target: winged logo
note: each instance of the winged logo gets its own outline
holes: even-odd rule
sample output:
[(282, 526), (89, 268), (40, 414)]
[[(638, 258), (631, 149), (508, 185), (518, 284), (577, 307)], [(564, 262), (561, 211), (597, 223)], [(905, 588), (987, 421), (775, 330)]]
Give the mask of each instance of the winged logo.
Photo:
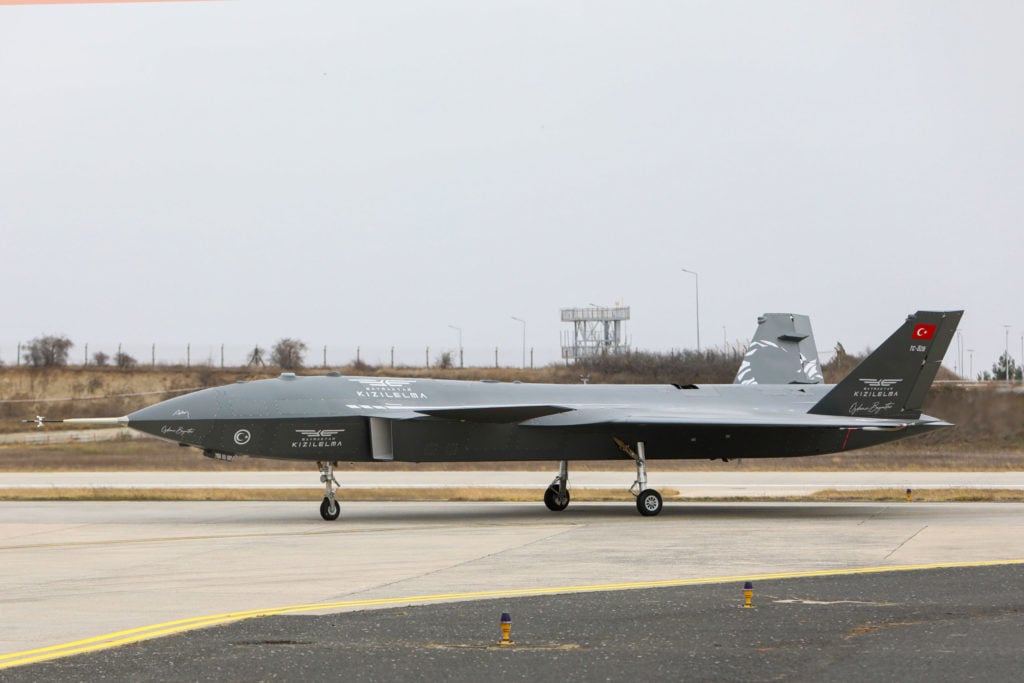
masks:
[(404, 388), (414, 383), (416, 380), (407, 380), (384, 378), (351, 378), (350, 381), (356, 382), (368, 387), (387, 388)]
[(902, 378), (886, 379), (877, 379), (861, 378), (860, 381), (866, 385), (871, 387), (886, 388), (890, 387), (902, 381)]
[(311, 429), (296, 429), (295, 431), (303, 436), (303, 438), (314, 439), (325, 439), (330, 438), (341, 432), (346, 431), (343, 429), (321, 429), (317, 430)]

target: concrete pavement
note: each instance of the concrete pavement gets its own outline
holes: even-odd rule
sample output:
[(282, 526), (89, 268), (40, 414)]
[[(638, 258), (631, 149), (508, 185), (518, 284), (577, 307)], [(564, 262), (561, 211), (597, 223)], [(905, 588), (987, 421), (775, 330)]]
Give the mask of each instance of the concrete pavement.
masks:
[(0, 502), (0, 560), (5, 588), (0, 595), (0, 654), (18, 652), (148, 625), (206, 615), (291, 605), (346, 602), (352, 609), (383, 599), (415, 604), (415, 596), (555, 588), (571, 593), (573, 586), (959, 561), (1024, 559), (1024, 504), (905, 504), (675, 503), (656, 518), (641, 518), (630, 503), (575, 504), (563, 513), (551, 513), (538, 503), (344, 503), (338, 522), (323, 522), (311, 503), (207, 502)]
[[(679, 489), (681, 498), (708, 497), (798, 495), (831, 488), (846, 490), (877, 488), (983, 488), (1024, 489), (1024, 472), (680, 472), (649, 470), (649, 484), (654, 488)], [(309, 472), (38, 472), (0, 473), (0, 488), (210, 488), (320, 488), (319, 476), (312, 462)], [(489, 487), (536, 488), (540, 495), (555, 476), (555, 469), (532, 471), (338, 471), (337, 476), (342, 488), (365, 489), (382, 488)], [(631, 472), (570, 471), (570, 488), (626, 489), (635, 476)]]

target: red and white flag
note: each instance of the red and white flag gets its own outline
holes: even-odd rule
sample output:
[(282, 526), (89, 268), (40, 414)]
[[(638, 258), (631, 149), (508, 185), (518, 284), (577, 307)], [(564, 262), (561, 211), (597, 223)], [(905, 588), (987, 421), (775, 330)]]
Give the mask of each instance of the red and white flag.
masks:
[(913, 339), (918, 340), (929, 340), (933, 338), (937, 325), (933, 324), (917, 324), (913, 331)]

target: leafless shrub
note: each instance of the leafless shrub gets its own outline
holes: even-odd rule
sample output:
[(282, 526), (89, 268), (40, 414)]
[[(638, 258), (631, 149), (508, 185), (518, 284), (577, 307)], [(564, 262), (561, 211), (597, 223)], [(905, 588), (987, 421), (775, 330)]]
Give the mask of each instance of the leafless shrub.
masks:
[(137, 360), (133, 357), (125, 352), (119, 351), (115, 356), (115, 363), (117, 367), (127, 369), (134, 368), (137, 364)]
[(300, 340), (289, 338), (284, 338), (276, 342), (271, 351), (271, 363), (281, 368), (287, 370), (302, 369), (304, 362), (304, 355), (308, 348), (306, 344)]
[(106, 367), (110, 359), (109, 355), (102, 351), (98, 351), (93, 354), (93, 364), (98, 367)]

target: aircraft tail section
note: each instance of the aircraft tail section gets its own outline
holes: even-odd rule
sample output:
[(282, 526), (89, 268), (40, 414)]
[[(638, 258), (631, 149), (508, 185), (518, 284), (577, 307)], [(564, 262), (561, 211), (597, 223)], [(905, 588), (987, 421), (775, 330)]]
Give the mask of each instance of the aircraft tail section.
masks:
[(908, 317), (904, 324), (855, 368), (813, 407), (808, 412), (823, 415), (840, 415), (900, 419), (916, 419), (920, 416), (923, 400), (935, 377), (953, 337), (963, 311), (920, 311)]
[(745, 354), (733, 383), (738, 384), (818, 384), (823, 382), (817, 351), (808, 316), (788, 313), (767, 313), (758, 318), (758, 327)]

